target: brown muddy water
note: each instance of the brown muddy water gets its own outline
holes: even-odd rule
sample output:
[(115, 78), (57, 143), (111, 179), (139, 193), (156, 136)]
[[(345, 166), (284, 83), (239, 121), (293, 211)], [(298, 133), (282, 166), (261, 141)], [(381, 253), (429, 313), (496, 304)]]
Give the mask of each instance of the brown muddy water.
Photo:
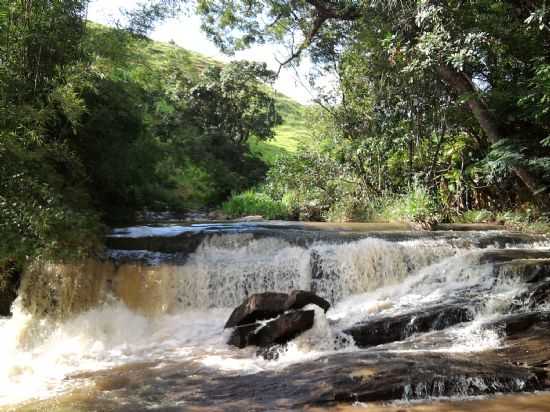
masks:
[[(115, 230), (108, 241), (110, 249), (104, 258), (67, 266), (48, 262), (37, 263), (26, 273), (11, 318), (0, 319), (0, 411), (316, 411), (321, 410), (416, 411), (550, 411), (548, 366), (550, 361), (550, 240), (543, 236), (506, 232), (490, 227), (473, 231), (471, 227), (433, 232), (414, 232), (402, 227), (319, 225), (256, 222), (214, 224), (145, 226)], [(267, 291), (287, 292), (293, 289), (310, 289), (333, 304), (328, 313), (315, 309), (315, 326), (278, 351), (275, 361), (264, 359), (254, 348), (238, 349), (226, 345), (229, 332), (222, 329), (232, 309), (252, 293)]]

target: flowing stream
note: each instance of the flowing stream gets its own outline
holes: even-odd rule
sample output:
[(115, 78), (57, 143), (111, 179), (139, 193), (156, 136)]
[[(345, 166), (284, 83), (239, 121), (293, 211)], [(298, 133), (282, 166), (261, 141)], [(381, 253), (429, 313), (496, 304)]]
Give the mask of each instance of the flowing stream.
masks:
[[(526, 289), (526, 283), (518, 276), (494, 277), (495, 264), (485, 258), (487, 251), (515, 249), (544, 252), (550, 248), (550, 241), (540, 236), (519, 236), (502, 232), (444, 232), (421, 235), (395, 232), (335, 233), (320, 236), (318, 231), (278, 228), (271, 236), (269, 227), (206, 226), (195, 229), (178, 226), (133, 228), (113, 232), (113, 242), (123, 239), (138, 242), (131, 249), (111, 249), (107, 259), (74, 266), (39, 263), (24, 276), (20, 295), (13, 305), (13, 317), (0, 319), (0, 408), (30, 410), (35, 402), (89, 388), (87, 410), (133, 410), (131, 405), (139, 405), (146, 410), (164, 407), (186, 406), (192, 397), (192, 406), (213, 405), (207, 394), (170, 396), (172, 383), (150, 385), (150, 394), (133, 398), (120, 388), (147, 369), (152, 383), (156, 371), (193, 366), (199, 380), (214, 375), (238, 377), (281, 371), (312, 361), (358, 352), (395, 354), (417, 352), (460, 354), (499, 349), (503, 343), (498, 330), (481, 326), (503, 314), (516, 296)], [(288, 292), (293, 289), (311, 290), (330, 301), (333, 307), (325, 314), (316, 308), (314, 327), (290, 343), (275, 360), (266, 360), (250, 348), (240, 350), (226, 345), (229, 332), (222, 328), (233, 308), (251, 294), (266, 291)], [(448, 304), (466, 304), (473, 314), (472, 320), (451, 326), (442, 334), (410, 343), (410, 339), (361, 349), (343, 331), (357, 323), (377, 317), (390, 317), (433, 306)], [(162, 244), (169, 244), (182, 235), (200, 230), (202, 236), (193, 250), (183, 253), (169, 248), (151, 247), (153, 237), (162, 238)], [(276, 410), (273, 404), (264, 410)]]

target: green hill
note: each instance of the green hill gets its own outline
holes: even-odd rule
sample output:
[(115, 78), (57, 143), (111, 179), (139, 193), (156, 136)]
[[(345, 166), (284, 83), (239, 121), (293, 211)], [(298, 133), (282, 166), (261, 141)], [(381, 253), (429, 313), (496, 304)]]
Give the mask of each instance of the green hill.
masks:
[[(110, 66), (116, 61), (114, 72), (120, 69), (120, 75), (129, 75), (140, 83), (155, 87), (159, 80), (159, 72), (163, 76), (170, 76), (174, 69), (180, 70), (192, 79), (198, 79), (202, 71), (210, 65), (223, 65), (223, 63), (196, 52), (190, 51), (171, 43), (158, 42), (144, 37), (133, 37), (129, 39), (128, 34), (93, 22), (89, 22), (88, 30), (90, 39), (90, 46), (95, 52), (101, 54), (97, 64), (104, 64)], [(252, 152), (260, 157), (270, 164), (281, 154), (295, 151), (300, 143), (305, 142), (309, 139), (305, 118), (306, 107), (284, 95), (272, 89), (276, 100), (279, 113), (283, 118), (283, 123), (276, 128), (276, 134), (274, 139), (269, 141), (258, 141), (253, 138), (250, 144)]]

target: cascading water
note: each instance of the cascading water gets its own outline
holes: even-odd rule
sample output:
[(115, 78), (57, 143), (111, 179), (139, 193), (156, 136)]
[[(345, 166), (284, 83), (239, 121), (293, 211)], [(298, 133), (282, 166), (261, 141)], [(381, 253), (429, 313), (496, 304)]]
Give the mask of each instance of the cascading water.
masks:
[[(473, 242), (458, 242), (436, 237), (387, 241), (374, 236), (347, 242), (313, 242), (307, 245), (300, 245), (281, 238), (265, 236), (258, 238), (249, 233), (213, 235), (205, 238), (195, 251), (181, 261), (166, 259), (160, 253), (150, 262), (88, 262), (78, 266), (39, 265), (26, 274), (11, 318), (0, 319), (0, 404), (16, 404), (32, 398), (48, 397), (87, 383), (81, 377), (84, 372), (107, 370), (134, 363), (151, 362), (161, 365), (173, 362), (193, 361), (212, 369), (247, 374), (282, 368), (327, 354), (362, 350), (395, 353), (406, 351), (459, 352), (477, 351), (500, 346), (498, 332), (481, 327), (484, 323), (499, 316), (509, 305), (513, 297), (525, 289), (525, 283), (518, 277), (495, 278), (493, 263), (482, 261), (483, 252)], [(293, 289), (312, 290), (334, 304), (326, 315), (317, 308), (314, 328), (299, 336), (276, 361), (268, 361), (256, 355), (252, 349), (238, 350), (225, 345), (229, 333), (223, 331), (223, 325), (233, 307), (251, 294), (266, 291), (288, 292)], [(334, 343), (346, 328), (375, 316), (393, 316), (435, 305), (453, 304), (472, 302), (473, 321), (449, 327), (444, 338), (426, 341), (423, 345), (391, 343), (369, 349), (358, 349), (351, 339), (343, 339), (338, 346)], [(550, 245), (540, 241), (518, 247), (544, 249)], [(112, 251), (111, 256), (118, 256), (124, 252)]]

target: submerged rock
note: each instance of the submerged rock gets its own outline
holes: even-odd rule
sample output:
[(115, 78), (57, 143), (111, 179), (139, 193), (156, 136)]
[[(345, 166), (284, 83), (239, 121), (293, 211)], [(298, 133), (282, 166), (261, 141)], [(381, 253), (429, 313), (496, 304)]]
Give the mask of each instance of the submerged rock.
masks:
[(270, 347), (274, 345), (278, 345), (285, 344), (313, 326), (314, 320), (314, 311), (310, 310), (306, 311), (296, 311), (284, 314), (275, 319), (264, 324), (258, 323), (237, 326), (232, 333), (227, 344), (241, 348), (252, 345), (260, 347)]
[(361, 402), (380, 402), (396, 400), (414, 400), (456, 396), (475, 396), (500, 392), (509, 392), (532, 391), (544, 388), (547, 375), (545, 371), (514, 366), (457, 355), (428, 353), (424, 354), (402, 355), (385, 354), (375, 362), (371, 359), (361, 361), (361, 367), (355, 366), (348, 377), (334, 383), (332, 401)]
[(229, 328), (242, 325), (246, 325), (261, 320), (274, 318), (285, 311), (285, 307), (288, 297), (286, 293), (265, 292), (265, 293), (254, 294), (245, 300), (241, 305), (234, 309), (230, 317), (223, 328)]
[(395, 316), (387, 316), (377, 317), (354, 325), (343, 332), (352, 336), (357, 346), (362, 347), (376, 346), (383, 344), (402, 340), (416, 333), (426, 332), (440, 330), (462, 322), (471, 321), (473, 318), (473, 314), (470, 309), (464, 307), (453, 305), (439, 305)]

